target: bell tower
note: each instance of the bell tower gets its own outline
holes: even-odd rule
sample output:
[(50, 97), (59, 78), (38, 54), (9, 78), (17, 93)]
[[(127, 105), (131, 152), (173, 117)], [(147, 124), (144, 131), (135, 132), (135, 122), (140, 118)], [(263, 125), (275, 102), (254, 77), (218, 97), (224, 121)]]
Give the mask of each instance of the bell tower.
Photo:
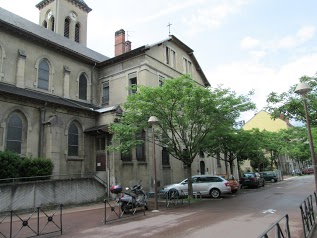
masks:
[(40, 25), (46, 28), (83, 45), (87, 47), (87, 26), (88, 14), (92, 9), (82, 0), (43, 0), (36, 5), (40, 12), (39, 17), (39, 25)]

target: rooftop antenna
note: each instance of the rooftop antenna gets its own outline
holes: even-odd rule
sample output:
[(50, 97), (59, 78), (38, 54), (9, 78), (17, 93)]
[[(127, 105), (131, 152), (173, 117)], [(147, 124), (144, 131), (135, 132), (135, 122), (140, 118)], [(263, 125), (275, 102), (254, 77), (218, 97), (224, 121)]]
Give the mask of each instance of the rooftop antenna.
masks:
[(127, 36), (127, 42), (129, 39), (129, 35), (130, 37), (129, 32), (134, 32), (132, 31), (127, 31), (126, 38)]
[(170, 30), (172, 24), (169, 22), (167, 26), (169, 29), (169, 37), (171, 35)]

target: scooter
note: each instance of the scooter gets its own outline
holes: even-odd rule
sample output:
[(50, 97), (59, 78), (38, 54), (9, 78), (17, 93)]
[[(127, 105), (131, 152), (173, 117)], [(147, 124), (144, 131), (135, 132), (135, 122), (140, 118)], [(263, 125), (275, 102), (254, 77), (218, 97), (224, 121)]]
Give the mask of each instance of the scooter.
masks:
[(132, 188), (128, 192), (129, 188), (125, 188), (127, 192), (123, 192), (121, 193), (121, 197), (118, 198), (117, 202), (118, 202), (121, 209), (122, 213), (128, 213), (132, 210), (133, 214), (136, 212), (136, 208), (143, 208), (148, 211), (148, 205), (147, 207), (148, 199), (146, 194), (143, 190), (143, 188), (140, 183), (132, 186)]

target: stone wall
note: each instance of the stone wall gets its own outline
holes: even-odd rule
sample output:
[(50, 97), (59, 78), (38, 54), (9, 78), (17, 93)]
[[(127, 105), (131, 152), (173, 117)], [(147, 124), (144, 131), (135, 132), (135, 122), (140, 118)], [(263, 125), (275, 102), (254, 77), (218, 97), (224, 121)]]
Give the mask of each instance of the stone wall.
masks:
[(76, 179), (61, 180), (45, 181), (41, 181), (26, 183), (19, 183), (7, 185), (0, 185), (0, 212), (14, 210), (30, 209), (31, 208), (56, 204), (61, 204), (65, 205), (78, 204), (101, 201), (106, 197), (106, 190), (104, 186), (96, 180), (92, 178), (80, 178)]

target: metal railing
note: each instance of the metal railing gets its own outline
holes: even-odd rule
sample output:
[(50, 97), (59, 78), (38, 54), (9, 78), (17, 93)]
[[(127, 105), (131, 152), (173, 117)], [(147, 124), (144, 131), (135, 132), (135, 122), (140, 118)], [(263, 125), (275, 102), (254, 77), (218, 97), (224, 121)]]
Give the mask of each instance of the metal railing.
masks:
[(280, 238), (291, 238), (289, 224), (289, 218), (288, 214), (286, 214), (282, 217), (270, 227), (259, 236), (257, 237), (260, 238), (267, 238), (271, 237)]
[(63, 205), (61, 204), (52, 210), (52, 206), (46, 207), (40, 207), (34, 208), (30, 215), (27, 211), (17, 211), (13, 210), (1, 213), (0, 216), (0, 235), (5, 238), (22, 237), (26, 238), (31, 237), (40, 236), (53, 233), (60, 233), (61, 236), (63, 231), (62, 224), (62, 213)]
[[(304, 237), (306, 238), (309, 237), (314, 230), (315, 228), (315, 220), (313, 202), (312, 195), (310, 195), (301, 203), (300, 207), (302, 220)], [(314, 191), (315, 197), (316, 200), (316, 194)]]

